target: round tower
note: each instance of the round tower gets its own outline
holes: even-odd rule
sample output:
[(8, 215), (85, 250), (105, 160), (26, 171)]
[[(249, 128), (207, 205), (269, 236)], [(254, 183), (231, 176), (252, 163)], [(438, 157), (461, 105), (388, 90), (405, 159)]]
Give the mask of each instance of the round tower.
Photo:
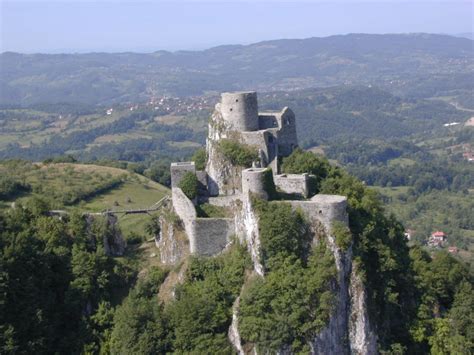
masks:
[(221, 94), (221, 104), (220, 106), (223, 119), (231, 124), (234, 129), (240, 131), (255, 131), (259, 129), (258, 110), (257, 93), (251, 91), (249, 92), (227, 92)]
[(264, 177), (267, 170), (266, 168), (250, 168), (242, 171), (242, 191), (245, 195), (249, 192), (254, 194), (263, 199), (268, 200), (268, 194), (265, 189)]

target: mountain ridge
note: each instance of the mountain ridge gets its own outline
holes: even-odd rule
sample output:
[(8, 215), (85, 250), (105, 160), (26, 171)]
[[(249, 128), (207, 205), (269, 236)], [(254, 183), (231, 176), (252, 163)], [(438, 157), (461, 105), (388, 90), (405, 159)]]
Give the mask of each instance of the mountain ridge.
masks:
[(136, 53), (39, 54), (21, 54), (9, 52), (0, 54), (0, 105), (70, 102), (92, 104), (111, 104), (119, 102), (130, 102), (145, 101), (152, 97), (167, 95), (176, 96), (192, 96), (231, 90), (254, 89), (263, 92), (282, 90), (288, 91), (308, 88), (350, 84), (377, 85), (397, 94), (402, 94), (416, 86), (417, 95), (433, 96), (430, 89), (438, 81), (453, 81), (450, 90), (472, 88), (470, 82), (474, 75), (474, 65), (472, 40), (444, 35), (424, 34), (382, 35), (351, 34), (320, 38), (271, 40), (247, 45), (227, 45), (215, 47), (202, 51), (155, 52), (146, 54)]

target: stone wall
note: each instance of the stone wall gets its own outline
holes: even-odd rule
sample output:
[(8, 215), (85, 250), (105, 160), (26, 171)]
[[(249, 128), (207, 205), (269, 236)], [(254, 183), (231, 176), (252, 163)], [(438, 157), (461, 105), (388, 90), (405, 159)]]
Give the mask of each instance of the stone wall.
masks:
[(172, 221), (165, 219), (167, 218), (160, 217), (160, 233), (157, 239), (155, 236), (155, 243), (160, 251), (160, 259), (163, 264), (172, 265), (176, 265), (189, 254), (189, 241), (184, 230), (179, 226), (174, 225)]
[[(192, 254), (210, 256), (220, 253), (230, 241), (230, 237), (235, 234), (235, 230), (234, 219), (226, 218), (197, 218), (197, 214), (192, 201), (184, 194), (180, 188), (172, 188), (172, 196), (173, 208), (182, 221), (184, 226), (185, 231), (189, 241), (189, 252)], [(174, 247), (172, 244), (168, 243), (170, 248)]]
[(193, 203), (184, 193), (180, 188), (176, 187), (177, 188), (172, 188), (172, 197), (173, 207), (176, 213), (183, 222), (184, 228), (189, 240), (189, 247), (191, 254), (196, 249), (195, 240), (195, 230), (194, 226), (197, 215), (196, 210)]
[(231, 127), (223, 118), (220, 109), (220, 104), (216, 104), (216, 108), (211, 117), (209, 125), (208, 137), (206, 141), (206, 152), (208, 157), (206, 165), (207, 179), (207, 188), (210, 196), (226, 195), (230, 195), (240, 191), (241, 186), (240, 175), (240, 170), (230, 164), (225, 158), (220, 150), (219, 143), (221, 139), (231, 138), (227, 135), (230, 133)]
[(327, 233), (330, 233), (333, 221), (339, 221), (348, 226), (347, 199), (345, 196), (333, 195), (327, 195), (319, 194), (314, 196), (308, 201), (287, 201), (295, 209), (299, 208), (304, 212), (311, 222), (316, 221), (323, 225)]
[(279, 118), (279, 126), (280, 128), (277, 133), (276, 136), (278, 143), (279, 154), (282, 156), (286, 156), (290, 155), (298, 144), (296, 129), (295, 115), (292, 110), (287, 107), (285, 107), (277, 118)]
[(281, 174), (279, 175), (274, 175), (274, 182), (277, 188), (278, 188), (285, 193), (290, 194), (297, 194), (302, 196), (306, 198), (309, 194), (309, 174)]
[(229, 218), (198, 218), (195, 222), (195, 248), (191, 252), (198, 255), (211, 256), (215, 255), (223, 251), (231, 239), (231, 236), (235, 235), (235, 231), (234, 220)]
[(174, 162), (172, 163), (171, 164), (170, 170), (171, 178), (171, 188), (178, 187), (178, 186), (183, 176), (188, 172), (190, 172), (195, 173), (196, 171), (194, 162)]
[(241, 132), (240, 137), (240, 141), (245, 144), (256, 148), (259, 153), (260, 161), (261, 165), (265, 167), (276, 157), (271, 154), (268, 148), (268, 144), (269, 138), (271, 134), (266, 131), (256, 131), (254, 132)]
[(262, 130), (272, 128), (277, 128), (278, 126), (278, 122), (275, 114), (270, 112), (267, 112), (263, 113), (259, 113), (258, 120), (259, 118), (259, 130)]
[(241, 194), (237, 194), (235, 195), (221, 196), (208, 198), (207, 202), (212, 205), (224, 207), (231, 207), (236, 201), (241, 199)]

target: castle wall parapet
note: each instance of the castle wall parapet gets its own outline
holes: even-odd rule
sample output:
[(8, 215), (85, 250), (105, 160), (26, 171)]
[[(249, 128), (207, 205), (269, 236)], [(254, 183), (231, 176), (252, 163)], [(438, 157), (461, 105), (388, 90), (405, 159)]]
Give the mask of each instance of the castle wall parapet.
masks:
[(301, 201), (286, 201), (295, 209), (301, 209), (310, 221), (311, 222), (319, 222), (324, 226), (326, 233), (331, 234), (332, 226), (335, 221), (341, 222), (348, 226), (347, 199), (345, 196), (319, 194), (312, 197), (311, 200)]
[(171, 177), (171, 188), (178, 187), (179, 183), (184, 175), (188, 172), (196, 173), (195, 163), (191, 161), (189, 162), (175, 162), (171, 163), (170, 171)]
[(309, 196), (309, 192), (310, 174), (280, 174), (278, 175), (274, 175), (274, 182), (276, 187), (283, 192), (289, 194), (294, 194), (299, 195), (305, 198)]

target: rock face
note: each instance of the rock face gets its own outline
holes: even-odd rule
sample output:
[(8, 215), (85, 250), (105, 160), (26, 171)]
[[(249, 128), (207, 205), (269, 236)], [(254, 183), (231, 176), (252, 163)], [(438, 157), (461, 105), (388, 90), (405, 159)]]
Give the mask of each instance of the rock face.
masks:
[(234, 348), (239, 354), (243, 354), (244, 352), (241, 342), (241, 340), (238, 327), (238, 318), (237, 314), (240, 300), (239, 296), (234, 303), (233, 308), (232, 320), (231, 324), (229, 328), (228, 336), (230, 341)]
[(105, 250), (108, 255), (119, 256), (123, 255), (124, 251), (125, 251), (126, 243), (124, 239), (120, 230), (117, 225), (117, 217), (114, 215), (107, 215), (107, 222), (109, 226), (111, 232), (110, 236), (104, 239), (104, 246)]
[(175, 226), (173, 222), (161, 217), (160, 222), (161, 227), (159, 236), (155, 239), (155, 243), (160, 251), (160, 259), (163, 264), (173, 265), (176, 264), (186, 256), (189, 249), (189, 242), (182, 228)]
[(360, 276), (357, 272), (357, 265), (352, 264), (352, 270), (350, 279), (349, 292), (350, 299), (349, 330), (350, 349), (352, 354), (377, 354), (377, 338), (374, 330), (373, 330), (369, 321), (367, 306), (367, 299), (366, 290)]
[(248, 192), (243, 194), (240, 208), (237, 209), (235, 216), (236, 233), (241, 243), (246, 245), (252, 259), (254, 270), (258, 275), (263, 276), (264, 274), (264, 269), (260, 259), (260, 239), (258, 225), (258, 218), (256, 213), (253, 208), (249, 193)]
[[(102, 243), (106, 254), (110, 256), (119, 256), (123, 255), (126, 247), (126, 243), (124, 239), (120, 230), (117, 225), (117, 217), (112, 214), (108, 214), (103, 217), (99, 218), (105, 218), (104, 222), (104, 226), (106, 230), (103, 237)], [(87, 221), (89, 232), (93, 241), (96, 242), (91, 229), (92, 224), (94, 223), (97, 217), (96, 216), (88, 215), (87, 217)]]
[(241, 169), (233, 166), (224, 157), (219, 148), (219, 142), (223, 139), (230, 138), (230, 134), (232, 128), (232, 124), (224, 120), (219, 104), (217, 104), (215, 110), (210, 119), (209, 126), (208, 137), (206, 143), (207, 162), (206, 169), (208, 178), (207, 183), (208, 192), (210, 196), (227, 195), (232, 195), (239, 192), (240, 188), (240, 179)]

